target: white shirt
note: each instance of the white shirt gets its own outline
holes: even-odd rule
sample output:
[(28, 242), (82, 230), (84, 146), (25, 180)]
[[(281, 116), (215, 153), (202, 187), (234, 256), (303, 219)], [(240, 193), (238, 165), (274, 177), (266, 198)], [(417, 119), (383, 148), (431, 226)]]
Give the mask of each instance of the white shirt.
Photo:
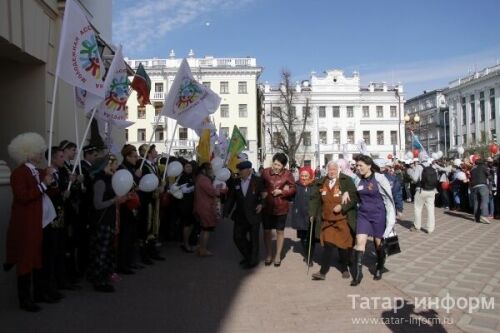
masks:
[(240, 184), (241, 182), (241, 190), (244, 196), (246, 196), (248, 189), (251, 178), (251, 173), (247, 178), (246, 180), (242, 179), (241, 178)]
[(335, 177), (334, 179), (330, 179), (329, 182), (329, 188), (332, 189), (335, 185), (336, 181)]

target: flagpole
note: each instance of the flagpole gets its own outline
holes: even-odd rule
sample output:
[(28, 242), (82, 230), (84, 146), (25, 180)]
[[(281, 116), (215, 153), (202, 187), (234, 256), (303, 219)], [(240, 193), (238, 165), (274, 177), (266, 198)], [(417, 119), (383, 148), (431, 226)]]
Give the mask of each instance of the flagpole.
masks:
[(167, 158), (166, 162), (165, 167), (162, 178), (162, 182), (165, 182), (167, 172), (168, 164), (170, 156), (171, 150), (173, 143), (173, 142), (178, 125), (178, 122), (176, 121), (175, 127), (174, 127), (172, 135), (167, 153)]
[[(97, 106), (96, 108), (93, 108), (92, 114), (90, 118), (82, 138), (82, 142), (85, 141), (86, 138), (90, 129), (92, 121), (94, 118), (95, 114), (97, 110)], [(82, 146), (80, 144), (76, 158), (78, 160), (80, 160), (80, 158), (82, 150)], [(76, 169), (76, 164), (77, 166), (76, 162), (73, 166), (73, 169), (71, 174), (74, 174)], [(72, 183), (71, 179), (66, 190), (69, 191), (71, 187)]]
[[(74, 103), (73, 105), (75, 120), (75, 128), (76, 144), (79, 149), (80, 146), (79, 138), (78, 123), (78, 119), (76, 103), (76, 97), (74, 93), (73, 95), (73, 99)], [(78, 163), (80, 173), (82, 173), (81, 162), (81, 161), (82, 160), (78, 159), (75, 164)], [(82, 144), (83, 146), (83, 142), (82, 140)]]
[(56, 70), (56, 74), (54, 78), (54, 86), (52, 100), (50, 119), (49, 130), (49, 140), (48, 155), (47, 160), (49, 167), (51, 163), (50, 163), (52, 155), (53, 135), (53, 129), (54, 117), (56, 100), (56, 96), (58, 85), (58, 70)]
[[(148, 146), (152, 145), (151, 144), (156, 131), (157, 126), (159, 125), (159, 121), (161, 116), (161, 114), (155, 117), (157, 117), (155, 124), (154, 124), (152, 133), (148, 142)], [(150, 149), (146, 149), (144, 153), (144, 156), (141, 156), (142, 158), (141, 164), (140, 165), (139, 170), (142, 170), (144, 164), (146, 159), (147, 154), (149, 150)]]

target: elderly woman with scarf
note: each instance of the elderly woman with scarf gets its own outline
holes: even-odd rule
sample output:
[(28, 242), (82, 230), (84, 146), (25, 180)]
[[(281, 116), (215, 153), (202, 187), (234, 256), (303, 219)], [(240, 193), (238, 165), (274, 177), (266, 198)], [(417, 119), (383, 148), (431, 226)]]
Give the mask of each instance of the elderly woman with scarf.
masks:
[[(339, 164), (335, 161), (330, 161), (327, 165), (327, 176), (315, 183), (312, 187), (311, 201), (309, 207), (309, 214), (311, 217), (311, 222), (315, 221), (317, 225), (316, 230), (316, 234), (324, 248), (321, 260), (321, 267), (320, 271), (312, 275), (313, 280), (324, 280), (329, 269), (334, 247), (339, 248), (339, 253), (342, 277), (347, 279), (350, 275), (348, 269), (349, 253), (353, 245), (353, 236), (356, 229), (356, 220), (357, 194), (354, 182), (350, 176), (340, 172)], [(345, 192), (349, 194), (350, 200), (342, 205), (342, 198)]]
[[(309, 266), (313, 265), (312, 260), (315, 244), (315, 238), (311, 238), (311, 233), (314, 233), (313, 224), (309, 222), (309, 206), (311, 190), (310, 186), (314, 180), (314, 171), (308, 166), (299, 169), (299, 179), (296, 183), (296, 190), (291, 213), (291, 217), (292, 227), (297, 230), (297, 238), (299, 238), (302, 247), (304, 260)], [(311, 244), (309, 244), (309, 239), (313, 240)], [(311, 246), (310, 254), (309, 251), (309, 246)]]
[[(354, 277), (351, 282), (351, 286), (355, 286), (359, 285), (363, 277), (362, 270), (362, 261), (366, 246), (367, 239), (369, 235), (373, 236), (377, 255), (377, 264), (374, 276), (374, 280), (381, 280), (385, 262), (385, 253), (382, 246), (382, 240), (388, 237), (394, 226), (396, 218), (395, 213), (395, 207), (390, 184), (386, 177), (382, 174), (377, 166), (373, 161), (371, 157), (364, 155), (360, 155), (357, 159), (356, 166), (360, 179), (357, 185), (357, 190), (360, 202), (358, 209), (356, 236), (356, 243), (354, 252), (355, 256), (355, 268)], [(344, 203), (348, 201), (347, 194), (343, 199)]]

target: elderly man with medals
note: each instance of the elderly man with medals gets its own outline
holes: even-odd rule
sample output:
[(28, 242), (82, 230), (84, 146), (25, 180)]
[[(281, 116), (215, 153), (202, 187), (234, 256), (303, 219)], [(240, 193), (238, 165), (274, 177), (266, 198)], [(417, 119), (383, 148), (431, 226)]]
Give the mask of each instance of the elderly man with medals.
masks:
[[(141, 205), (139, 211), (139, 219), (140, 223), (139, 230), (139, 236), (141, 243), (140, 253), (142, 262), (149, 265), (154, 264), (151, 259), (164, 261), (166, 259), (160, 255), (157, 246), (157, 240), (160, 220), (159, 217), (159, 189), (152, 192), (148, 192), (138, 191)], [(142, 163), (142, 159), (137, 162), (139, 166), (142, 164), (141, 177), (143, 177), (148, 174), (153, 174), (159, 177), (158, 167), (155, 162), (158, 155), (154, 145), (143, 144), (139, 148), (139, 155), (146, 160)]]

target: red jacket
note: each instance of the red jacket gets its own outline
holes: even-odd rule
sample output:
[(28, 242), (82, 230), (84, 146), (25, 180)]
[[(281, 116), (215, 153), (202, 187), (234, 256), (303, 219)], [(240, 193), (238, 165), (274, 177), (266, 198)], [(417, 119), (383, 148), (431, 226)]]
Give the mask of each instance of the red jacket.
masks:
[[(289, 201), (286, 199), (293, 197), (296, 191), (295, 181), (292, 173), (288, 170), (283, 169), (279, 174), (272, 174), (272, 168), (267, 168), (263, 170), (261, 177), (264, 181), (267, 194), (265, 201), (265, 212), (270, 215), (287, 215), (289, 207)], [(272, 193), (274, 189), (280, 189), (284, 192), (277, 196), (273, 196)]]
[[(10, 179), (13, 195), (13, 199), (11, 211), (11, 216), (7, 234), (7, 254), (6, 263), (16, 265), (18, 275), (23, 275), (29, 273), (34, 269), (39, 269), (42, 265), (42, 240), (43, 236), (42, 223), (42, 193), (35, 178), (27, 166), (21, 165), (12, 172)], [(42, 171), (39, 176), (40, 180), (45, 176)]]

